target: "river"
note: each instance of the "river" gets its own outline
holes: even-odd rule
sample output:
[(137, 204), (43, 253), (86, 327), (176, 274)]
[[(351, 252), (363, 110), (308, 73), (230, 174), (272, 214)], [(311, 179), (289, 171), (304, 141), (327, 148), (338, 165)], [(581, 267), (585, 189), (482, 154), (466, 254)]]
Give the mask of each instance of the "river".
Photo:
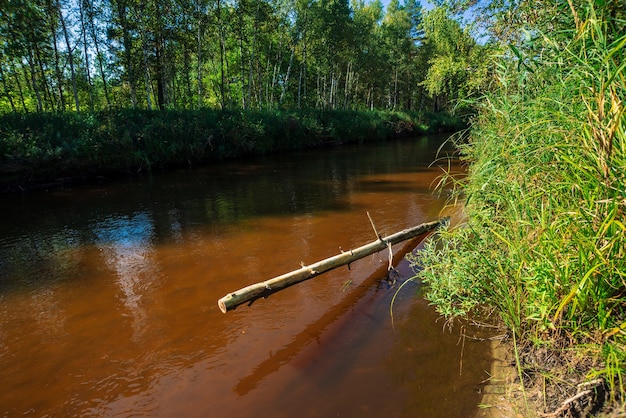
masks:
[[(367, 212), (383, 236), (437, 218), (446, 201), (431, 190), (443, 170), (434, 161), (443, 138), (434, 136), (370, 145), (348, 145), (220, 163), (209, 167), (178, 170), (55, 190), (0, 196), (0, 416), (65, 417), (77, 416), (248, 417), (463, 417), (475, 414), (490, 363), (489, 342), (460, 338), (458, 329), (450, 330), (421, 296), (422, 286), (415, 280), (398, 289), (413, 273), (402, 255), (416, 246), (416, 242), (394, 245), (396, 271), (387, 274), (388, 253), (380, 252), (224, 314), (218, 309), (217, 300), (228, 293), (375, 240)], [(390, 304), (395, 294), (392, 322)]]

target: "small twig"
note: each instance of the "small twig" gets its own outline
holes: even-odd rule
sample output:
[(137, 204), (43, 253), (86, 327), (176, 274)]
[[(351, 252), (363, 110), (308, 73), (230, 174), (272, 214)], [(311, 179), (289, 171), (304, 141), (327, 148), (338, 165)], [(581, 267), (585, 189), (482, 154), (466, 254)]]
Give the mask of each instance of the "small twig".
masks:
[(465, 327), (464, 325), (461, 327), (460, 338), (462, 341), (461, 352), (459, 366), (459, 376), (463, 375), (462, 374), (463, 366), (463, 358), (465, 342), (465, 335), (464, 331)]
[(484, 341), (491, 340), (488, 338), (483, 338), (471, 335), (465, 334), (464, 332), (463, 337), (466, 338), (467, 338), (474, 341)]
[(591, 394), (593, 390), (587, 389), (582, 391), (571, 397), (563, 401), (561, 405), (558, 409), (551, 413), (539, 413), (540, 416), (545, 417), (551, 418), (553, 417), (557, 417), (561, 414), (566, 412), (569, 408), (572, 403), (583, 397)]
[(393, 257), (392, 244), (389, 242), (387, 242), (388, 252), (389, 252), (389, 256), (388, 263), (389, 261), (388, 268), (388, 272), (392, 270), (393, 268)]
[(369, 219), (372, 227), (374, 231), (377, 238), (377, 239), (382, 240), (382, 238), (379, 233), (378, 233), (374, 223), (369, 213), (369, 211), (366, 212)]
[(581, 383), (576, 386), (580, 389), (586, 387), (593, 386), (594, 388), (600, 386), (604, 383), (604, 379), (600, 378), (586, 382)]
[(488, 328), (501, 329), (502, 327), (501, 325), (497, 325), (489, 324), (485, 322), (479, 321), (473, 319), (468, 322), (473, 326), (483, 328)]
[(498, 340), (504, 340), (510, 337), (509, 336), (509, 335), (505, 333), (506, 334), (502, 334), (487, 338), (491, 341)]

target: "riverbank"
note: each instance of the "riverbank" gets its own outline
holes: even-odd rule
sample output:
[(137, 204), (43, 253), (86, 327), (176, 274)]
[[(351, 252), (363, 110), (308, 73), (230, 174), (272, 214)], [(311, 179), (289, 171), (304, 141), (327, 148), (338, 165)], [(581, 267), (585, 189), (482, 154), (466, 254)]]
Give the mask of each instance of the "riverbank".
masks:
[[(546, 386), (546, 379), (525, 379), (521, 383), (515, 355), (515, 348), (511, 341), (496, 339), (492, 341), (492, 366), (489, 373), (489, 381), (484, 387), (481, 401), (476, 418), (522, 418), (548, 417), (552, 418), (563, 417), (593, 417), (616, 418), (625, 416), (623, 407), (610, 400), (603, 379), (594, 379), (584, 382), (584, 376), (578, 371), (574, 370), (569, 373), (570, 381), (563, 380), (560, 385), (551, 384)], [(563, 394), (570, 392), (572, 385), (578, 390), (569, 397)], [(555, 370), (563, 369), (562, 365), (554, 365)], [(529, 362), (521, 362), (527, 367)], [(526, 352), (533, 353), (534, 349)]]
[(523, 392), (516, 382), (516, 373), (515, 364), (510, 345), (500, 339), (491, 340), (492, 364), (489, 373), (489, 379), (482, 392), (482, 397), (479, 407), (479, 411), (474, 418), (532, 418), (538, 415), (529, 411), (524, 402)]
[(498, 89), (486, 95), (470, 131), (455, 140), (463, 159), (468, 165), (468, 175), (460, 180), (451, 175), (439, 182), (455, 188), (450, 204), (462, 202), (468, 218), (464, 227), (439, 231), (440, 239), (425, 246), (420, 263), (420, 278), (429, 286), (426, 296), (451, 323), (455, 317), (465, 317), (488, 307), (506, 331), (516, 371), (512, 389), (521, 391), (524, 402), (523, 417), (533, 413), (549, 417), (580, 416), (626, 416), (626, 214), (626, 79), (624, 22), (615, 19), (611, 8), (586, 4), (573, 6), (572, 24), (558, 33), (533, 39), (520, 50), (514, 50), (519, 62), (499, 61)]
[(445, 114), (372, 111), (368, 112), (344, 111), (223, 111), (204, 109), (196, 111), (161, 111), (127, 110), (88, 113), (80, 112), (22, 114), (5, 114), (0, 117), (0, 191), (17, 191), (35, 187), (61, 185), (68, 182), (85, 181), (174, 167), (203, 165), (213, 161), (299, 149), (328, 146), (337, 144), (373, 141), (457, 130), (463, 125), (462, 121)]

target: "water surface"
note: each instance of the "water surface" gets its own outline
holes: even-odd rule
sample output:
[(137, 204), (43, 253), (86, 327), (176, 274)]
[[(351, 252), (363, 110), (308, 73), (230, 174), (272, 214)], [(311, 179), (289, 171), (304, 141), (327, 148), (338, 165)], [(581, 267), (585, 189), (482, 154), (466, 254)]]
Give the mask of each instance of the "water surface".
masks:
[(226, 314), (219, 312), (217, 299), (244, 286), (270, 278), (375, 240), (367, 215), (368, 211), (383, 236), (437, 218), (446, 200), (431, 191), (443, 169), (432, 164), (443, 138), (431, 137), (371, 145), (351, 146), (270, 156), (81, 187), (0, 197), (0, 416), (184, 416), (189, 417), (468, 416), (475, 412), (489, 359), (488, 343), (459, 339), (459, 331), (448, 332), (432, 308), (419, 296), (420, 284), (408, 283), (396, 297), (393, 328), (388, 306), (399, 285), (413, 273), (401, 256), (418, 245), (415, 241), (394, 246), (396, 273), (387, 274), (387, 251), (363, 259)]

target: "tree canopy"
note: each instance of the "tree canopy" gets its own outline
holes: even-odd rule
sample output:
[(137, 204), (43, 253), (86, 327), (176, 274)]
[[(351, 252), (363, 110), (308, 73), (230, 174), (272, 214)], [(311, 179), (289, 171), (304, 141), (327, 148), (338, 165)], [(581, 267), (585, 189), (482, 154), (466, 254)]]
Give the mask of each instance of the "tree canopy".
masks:
[[(152, 109), (196, 109), (201, 108), (236, 109), (278, 109), (283, 108), (420, 110), (445, 107), (449, 99), (459, 97), (458, 85), (464, 81), (475, 50), (481, 48), (443, 6), (426, 13), (418, 0), (391, 0), (386, 9), (380, 1), (342, 0), (2, 0), (0, 15), (0, 112), (72, 111), (123, 108)], [(458, 45), (446, 45), (445, 35), (454, 40)]]

